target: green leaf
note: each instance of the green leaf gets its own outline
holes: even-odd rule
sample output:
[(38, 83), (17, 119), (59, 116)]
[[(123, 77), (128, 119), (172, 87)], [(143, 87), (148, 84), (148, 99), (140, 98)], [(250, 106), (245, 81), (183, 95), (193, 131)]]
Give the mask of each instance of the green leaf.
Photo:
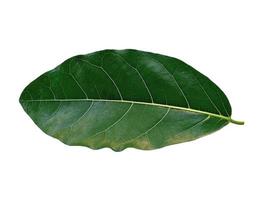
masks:
[(208, 78), (180, 60), (170, 57), (152, 53), (135, 50), (102, 50), (94, 53), (72, 57), (61, 64), (54, 69), (43, 74), (27, 86), (21, 94), (20, 102), (26, 112), (39, 127), (47, 134), (60, 140), (65, 144), (86, 146), (95, 149), (109, 147), (116, 151), (120, 151), (128, 147), (132, 147), (145, 150), (159, 148), (169, 145), (193, 140), (211, 133), (221, 128), (230, 122), (238, 124), (244, 123), (231, 119), (231, 107), (225, 94)]

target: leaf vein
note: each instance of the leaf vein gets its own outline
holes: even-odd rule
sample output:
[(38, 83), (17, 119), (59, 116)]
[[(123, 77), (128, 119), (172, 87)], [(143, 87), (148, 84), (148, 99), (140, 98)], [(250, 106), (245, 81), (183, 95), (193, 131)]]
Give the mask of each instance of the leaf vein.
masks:
[(120, 55), (116, 53), (111, 53), (118, 56), (123, 60), (124, 60), (126, 64), (130, 67), (135, 70), (141, 79), (150, 97), (152, 103), (154, 103), (154, 100), (151, 92), (148, 86), (143, 77), (137, 68), (133, 67), (134, 66), (130, 64), (125, 58)]
[(203, 86), (201, 82), (200, 82), (195, 74), (196, 73), (193, 73), (196, 78), (196, 79), (198, 82), (201, 88), (205, 94), (206, 95), (213, 106), (218, 112), (221, 116), (221, 113), (219, 109), (218, 108), (209, 95), (206, 91), (206, 90)]
[(92, 138), (100, 134), (101, 133), (105, 132), (113, 127), (117, 124), (128, 114), (131, 109), (133, 105), (133, 103), (131, 103), (131, 104), (127, 110), (123, 113), (121, 117), (112, 124), (103, 130), (100, 131), (91, 135), (89, 138)]
[(90, 106), (88, 106), (88, 107), (84, 113), (76, 120), (71, 124), (70, 129), (71, 131), (73, 127), (73, 126), (79, 122), (87, 113), (89, 113), (94, 103), (92, 100), (92, 104), (91, 102)]
[(112, 82), (114, 86), (115, 86), (118, 93), (121, 99), (122, 101), (123, 99), (122, 95), (117, 85), (110, 75), (108, 73), (103, 67), (99, 66), (98, 66), (94, 64), (89, 61), (83, 59), (79, 59), (82, 61), (89, 64), (90, 65), (100, 69), (107, 75)]
[(184, 93), (184, 92), (177, 81), (173, 74), (171, 74), (163, 63), (161, 63), (161, 62), (150, 55), (149, 55), (152, 59), (159, 63), (160, 65), (164, 67), (164, 68), (172, 77), (175, 82), (175, 83), (178, 88), (180, 92), (184, 98), (187, 104), (187, 107), (190, 108), (190, 105), (188, 100), (185, 94)]
[(143, 133), (142, 133), (136, 137), (131, 139), (127, 141), (121, 142), (123, 143), (118, 144), (118, 146), (125, 144), (129, 142), (132, 142), (145, 135), (151, 134), (149, 132), (154, 129), (157, 125), (161, 123), (168, 114), (170, 110), (170, 108), (168, 108), (166, 112), (160, 119), (161, 120), (159, 120), (151, 127), (146, 131)]

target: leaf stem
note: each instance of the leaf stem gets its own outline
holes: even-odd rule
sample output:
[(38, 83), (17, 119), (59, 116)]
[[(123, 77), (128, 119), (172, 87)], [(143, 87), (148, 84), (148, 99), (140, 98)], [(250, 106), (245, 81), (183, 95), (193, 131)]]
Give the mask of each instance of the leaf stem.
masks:
[(240, 121), (234, 120), (230, 118), (229, 121), (232, 123), (239, 125), (244, 125), (245, 122), (244, 121)]

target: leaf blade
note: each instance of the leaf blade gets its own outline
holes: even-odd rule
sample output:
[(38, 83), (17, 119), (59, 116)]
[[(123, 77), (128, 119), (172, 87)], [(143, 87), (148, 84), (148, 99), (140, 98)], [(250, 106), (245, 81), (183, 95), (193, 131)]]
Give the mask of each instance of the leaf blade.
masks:
[[(192, 140), (203, 136), (219, 129), (228, 123), (234, 121), (230, 118), (231, 112), (231, 107), (225, 94), (213, 83), (209, 79), (178, 59), (156, 54), (134, 50), (105, 50), (91, 54), (75, 56), (69, 59), (53, 70), (44, 74), (27, 86), (21, 95), (20, 101), (24, 109), (41, 129), (48, 134), (70, 145), (78, 145), (87, 146), (94, 149), (109, 147), (117, 151), (130, 147), (142, 149), (154, 149), (173, 144)], [(202, 122), (180, 133), (178, 128), (185, 128), (193, 117), (201, 118)], [(173, 122), (166, 126), (168, 120)], [(156, 121), (155, 116), (161, 116)], [(170, 135), (172, 128), (174, 132)], [(206, 129), (201, 129), (205, 125)]]

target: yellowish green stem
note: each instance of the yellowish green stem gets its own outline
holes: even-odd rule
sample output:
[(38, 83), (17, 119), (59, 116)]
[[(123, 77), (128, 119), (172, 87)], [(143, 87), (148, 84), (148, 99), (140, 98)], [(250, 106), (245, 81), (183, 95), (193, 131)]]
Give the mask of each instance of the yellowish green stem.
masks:
[(232, 123), (239, 125), (244, 125), (245, 122), (243, 121), (239, 121), (231, 119), (229, 121)]

